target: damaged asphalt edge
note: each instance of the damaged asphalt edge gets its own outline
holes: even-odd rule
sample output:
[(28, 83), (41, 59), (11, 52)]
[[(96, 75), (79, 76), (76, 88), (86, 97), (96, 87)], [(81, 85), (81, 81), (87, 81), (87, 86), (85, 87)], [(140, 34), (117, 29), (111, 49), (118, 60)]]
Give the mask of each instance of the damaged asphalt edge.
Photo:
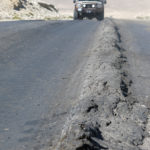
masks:
[(106, 19), (106, 20), (102, 22), (97, 35), (97, 43), (92, 50), (83, 75), (83, 84), (81, 93), (67, 120), (62, 132), (61, 136), (57, 144), (50, 148), (58, 150), (98, 150), (102, 149), (117, 150), (140, 150), (139, 145), (142, 145), (144, 137), (147, 136), (145, 128), (147, 122), (148, 110), (145, 106), (140, 104), (137, 99), (132, 93), (132, 81), (128, 71), (129, 66), (127, 58), (125, 54), (125, 50), (121, 46), (121, 36), (117, 27), (110, 19)]
[[(145, 150), (149, 150), (147, 149), (143, 149), (142, 147), (144, 144), (144, 140), (150, 137), (148, 130), (146, 129), (148, 124), (150, 111), (148, 107), (141, 102), (139, 100), (137, 96), (135, 95), (133, 95), (133, 91), (132, 84), (134, 84), (132, 80), (132, 78), (129, 72), (130, 72), (128, 60), (126, 55), (126, 51), (128, 51), (124, 49), (122, 45), (123, 42), (120, 35), (118, 27), (116, 25), (115, 29), (117, 33), (119, 40), (119, 41), (116, 46), (120, 52), (120, 56), (118, 60), (121, 67), (116, 69), (120, 69), (121, 79), (120, 84), (120, 88), (124, 97), (126, 97), (126, 102), (128, 105), (128, 107), (132, 114), (133, 112), (137, 115), (133, 116), (133, 120), (135, 116), (135, 119), (138, 127), (139, 126), (140, 126), (142, 130), (141, 136), (143, 137), (137, 142), (136, 140), (132, 141), (134, 143), (132, 143), (136, 148), (134, 149)], [(137, 111), (141, 111), (140, 113)], [(137, 118), (140, 120), (136, 120)]]

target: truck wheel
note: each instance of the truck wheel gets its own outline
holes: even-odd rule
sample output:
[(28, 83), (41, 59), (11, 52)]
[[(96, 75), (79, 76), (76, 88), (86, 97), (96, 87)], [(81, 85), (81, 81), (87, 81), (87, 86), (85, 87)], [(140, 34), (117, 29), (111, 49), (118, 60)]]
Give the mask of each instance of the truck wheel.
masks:
[(104, 11), (103, 11), (97, 16), (97, 20), (101, 21), (102, 20), (104, 19)]
[(80, 19), (79, 18), (79, 16), (77, 11), (75, 9), (74, 14), (74, 20)]
[(79, 16), (79, 20), (83, 20), (83, 16)]
[(104, 9), (101, 14), (101, 20), (104, 20)]

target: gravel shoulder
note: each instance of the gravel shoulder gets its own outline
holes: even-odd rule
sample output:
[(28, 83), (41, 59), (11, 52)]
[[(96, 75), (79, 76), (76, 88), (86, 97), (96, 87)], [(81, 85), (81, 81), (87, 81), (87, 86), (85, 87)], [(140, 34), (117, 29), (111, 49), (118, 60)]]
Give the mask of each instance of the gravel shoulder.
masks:
[(149, 114), (148, 108), (144, 105), (140, 103), (133, 91), (133, 83), (132, 76), (130, 72), (130, 65), (128, 61), (127, 54), (127, 50), (123, 47), (122, 43), (123, 43), (121, 35), (119, 29), (113, 21), (106, 19), (102, 23), (98, 33), (97, 31), (97, 42), (96, 40), (94, 46), (91, 50), (90, 56), (85, 68), (83, 75), (81, 92), (78, 99), (74, 105), (63, 129), (59, 142), (54, 144), (50, 149), (63, 150), (97, 150), (101, 149), (118, 150), (140, 150), (140, 147), (143, 143), (143, 141), (147, 134), (146, 130), (148, 114)]

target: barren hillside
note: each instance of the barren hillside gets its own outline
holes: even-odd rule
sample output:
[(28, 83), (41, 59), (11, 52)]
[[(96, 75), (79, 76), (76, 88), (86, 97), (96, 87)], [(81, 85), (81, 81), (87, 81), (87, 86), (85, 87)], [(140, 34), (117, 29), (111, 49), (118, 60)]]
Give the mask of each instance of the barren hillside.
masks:
[[(73, 9), (74, 3), (73, 5), (73, 0), (64, 0), (66, 1), (58, 0), (1, 0), (0, 11), (0, 19), (39, 19), (50, 18), (56, 16), (66, 15), (69, 16), (73, 15)], [(105, 15), (107, 17), (119, 18), (134, 19), (150, 19), (150, 11), (149, 7), (150, 5), (150, 1), (148, 0), (125, 0), (127, 1), (121, 0), (107, 0)], [(59, 11), (60, 12), (56, 12), (55, 9), (51, 8), (51, 6), (55, 6)], [(40, 6), (39, 3), (43, 3)]]
[(65, 15), (69, 15), (69, 16), (73, 15), (73, 9), (74, 3), (73, 5), (73, 0), (63, 0), (65, 1), (61, 0), (43, 0), (43, 1), (51, 3), (55, 5), (56, 7), (57, 8), (58, 8), (60, 14)]
[(56, 10), (55, 6), (50, 3), (42, 1), (43, 0), (1, 0), (0, 11), (0, 19), (33, 19), (47, 19), (58, 15), (57, 8)]

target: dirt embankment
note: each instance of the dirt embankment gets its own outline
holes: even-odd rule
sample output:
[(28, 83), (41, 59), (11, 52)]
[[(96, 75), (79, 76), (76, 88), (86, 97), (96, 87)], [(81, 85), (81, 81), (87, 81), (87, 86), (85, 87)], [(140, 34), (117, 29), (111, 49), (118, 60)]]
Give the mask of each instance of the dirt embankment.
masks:
[(0, 7), (0, 19), (3, 20), (16, 20), (35, 19), (49, 19), (53, 17), (57, 17), (58, 15), (58, 11), (56, 7), (50, 3), (44, 1), (38, 0), (2, 0)]
[(110, 20), (105, 20), (102, 24), (97, 35), (98, 40), (96, 41), (95, 46), (91, 51), (90, 58), (85, 67), (85, 71), (82, 90), (78, 100), (76, 104), (73, 108), (69, 117), (62, 131), (61, 137), (58, 143), (54, 143), (55, 146), (49, 149), (64, 150), (98, 150), (102, 149), (117, 150), (140, 150), (140, 146), (143, 144), (143, 140), (146, 136), (146, 132), (145, 128), (147, 123), (148, 109), (145, 105), (140, 104), (137, 97), (132, 93), (132, 79), (130, 75), (128, 60), (126, 56), (126, 51), (121, 45), (122, 41), (121, 36), (119, 33), (119, 30), (114, 23)]

